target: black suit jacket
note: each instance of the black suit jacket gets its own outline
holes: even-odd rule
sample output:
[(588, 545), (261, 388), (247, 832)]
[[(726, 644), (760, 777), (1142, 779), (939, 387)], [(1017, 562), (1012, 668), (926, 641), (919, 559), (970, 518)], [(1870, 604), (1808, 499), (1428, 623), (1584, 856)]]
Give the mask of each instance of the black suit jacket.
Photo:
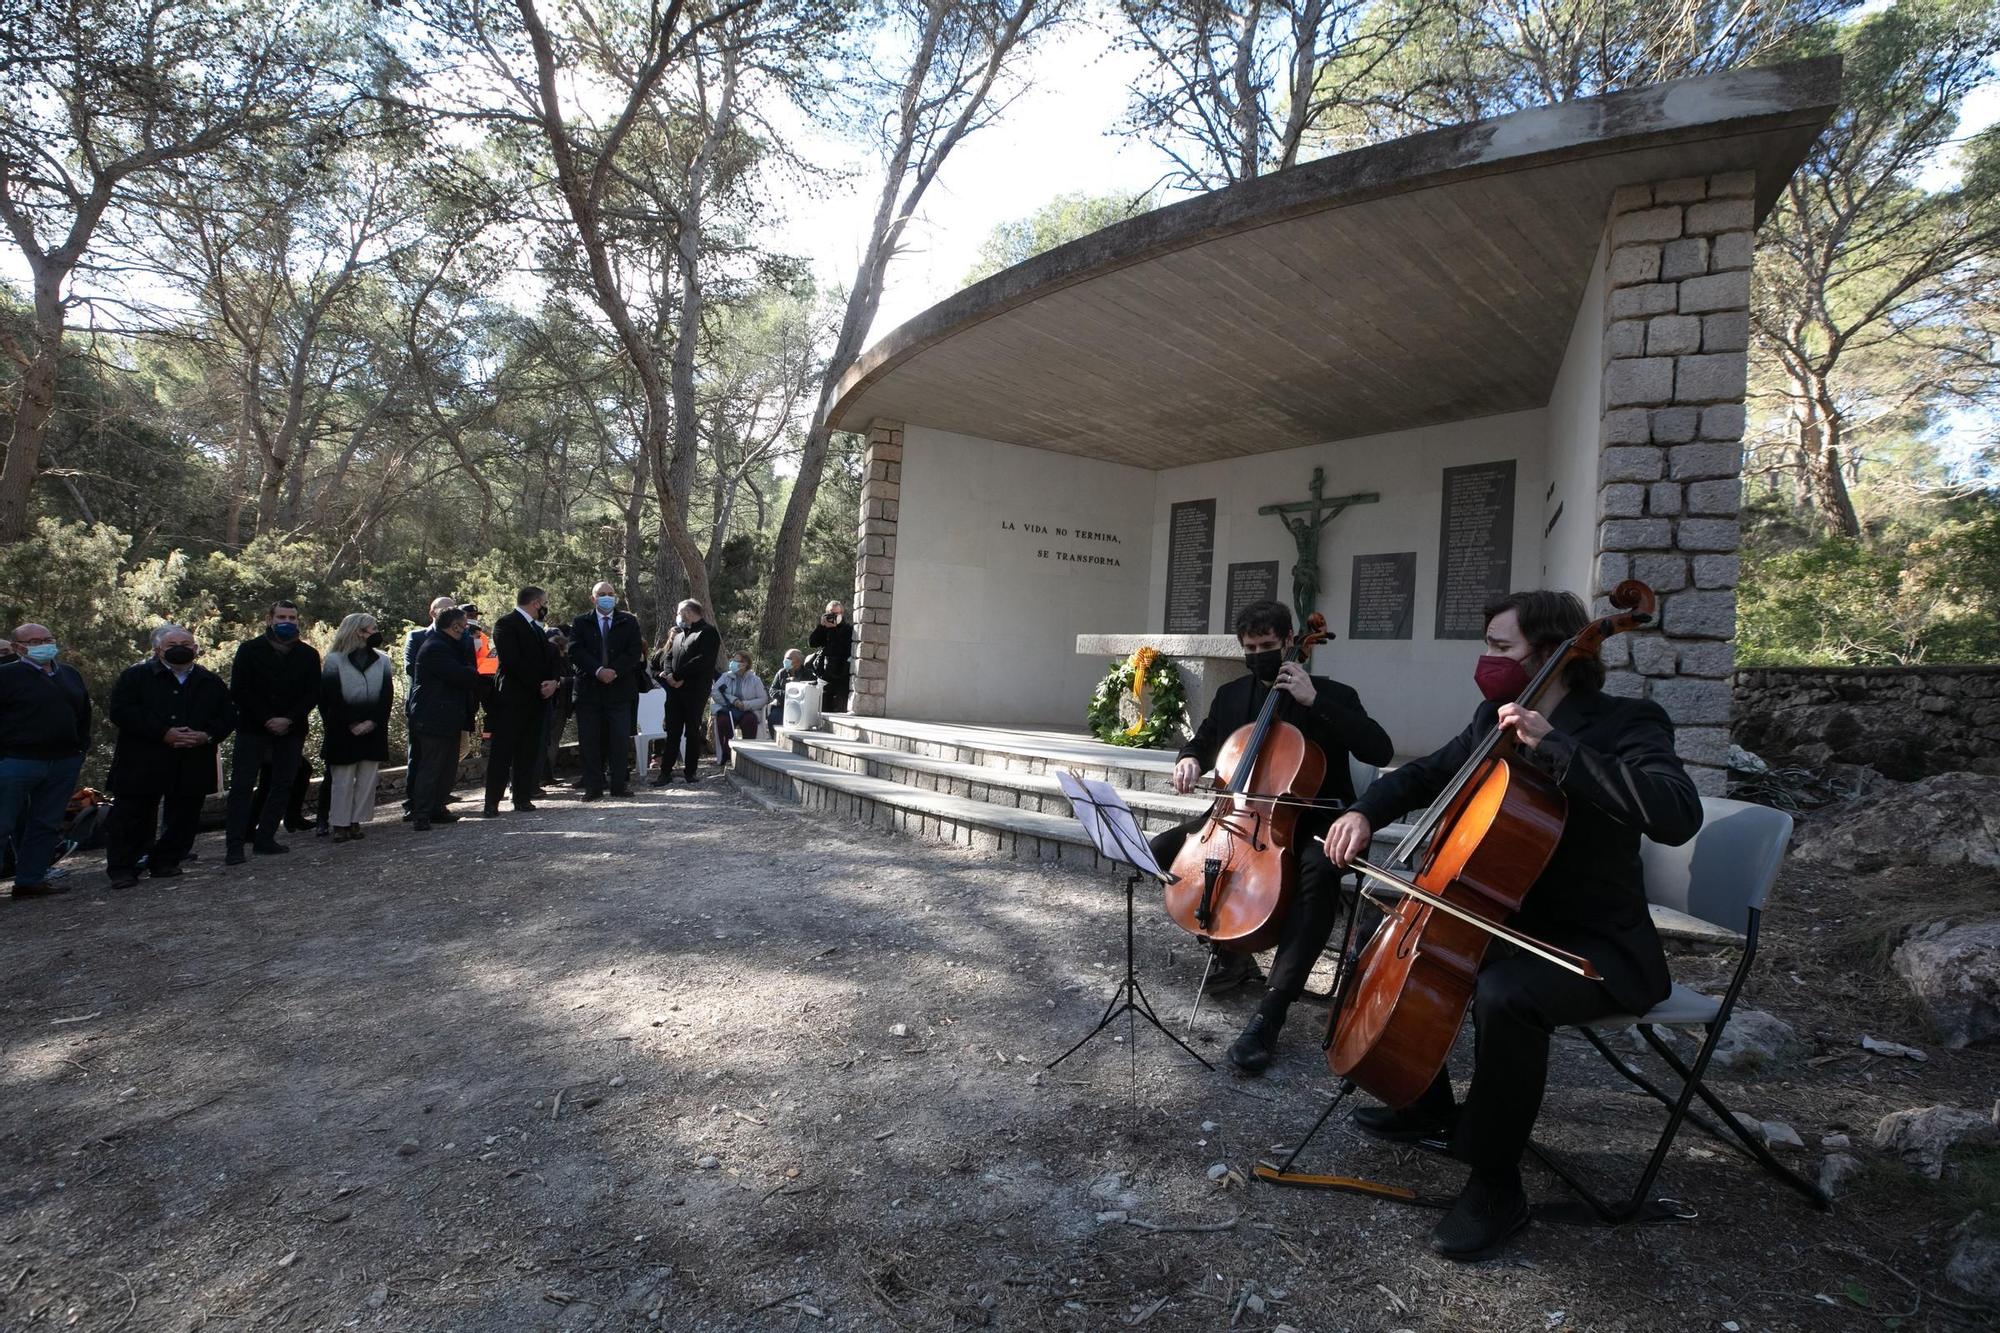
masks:
[[(666, 642), (655, 655), (654, 674), (661, 685), (679, 694), (698, 696), (704, 702), (715, 675), (720, 646), (719, 633), (713, 625), (703, 620), (692, 626), (677, 624)], [(669, 677), (678, 678), (682, 683), (677, 691), (669, 682)]]
[(498, 660), (497, 687), (499, 691), (496, 706), (510, 712), (538, 712), (543, 702), (539, 687), (543, 681), (559, 678), (553, 662), (554, 650), (548, 643), (543, 626), (523, 616), (518, 609), (507, 612), (492, 629), (494, 647)]
[(434, 632), (425, 643), (417, 658), (407, 705), (409, 731), (414, 734), (448, 736), (474, 729), (476, 700), (482, 679), (476, 668), (464, 659), (460, 641), (454, 642), (449, 635)]
[[(576, 672), (575, 695), (577, 707), (599, 707), (614, 703), (629, 704), (636, 700), (643, 659), (639, 623), (630, 612), (614, 611), (608, 644), (604, 639), (598, 614), (594, 609), (574, 619), (568, 631), (570, 662)], [(618, 674), (609, 685), (598, 682), (595, 672), (606, 666)]]
[[(192, 667), (184, 684), (176, 679), (170, 668), (154, 657), (127, 668), (114, 685), (108, 714), (117, 734), (108, 784), (116, 796), (167, 795), (204, 795), (217, 790), (217, 748), (236, 727), (237, 711), (229, 686), (217, 675), (199, 666)], [(187, 748), (170, 747), (164, 739), (167, 730), (182, 726), (209, 734), (209, 744)]]
[[(1348, 803), (1355, 799), (1347, 760), (1351, 755), (1377, 767), (1393, 759), (1393, 745), (1383, 728), (1367, 715), (1354, 689), (1328, 678), (1311, 677), (1317, 693), (1311, 709), (1301, 707), (1288, 693), (1281, 696), (1275, 719), (1295, 725), (1326, 754), (1327, 769), (1317, 797)], [(1248, 675), (1227, 682), (1216, 691), (1207, 716), (1179, 756), (1196, 759), (1204, 772), (1212, 768), (1224, 743), (1236, 729), (1255, 722), (1270, 690)]]
[[(1524, 932), (1592, 960), (1614, 997), (1632, 1013), (1642, 1013), (1667, 996), (1672, 984), (1646, 902), (1640, 856), (1641, 835), (1671, 846), (1687, 842), (1704, 820), (1700, 797), (1675, 752), (1673, 726), (1658, 704), (1595, 692), (1568, 694), (1548, 718), (1555, 729), (1536, 750), (1519, 753), (1551, 774), (1569, 799), (1569, 813), (1557, 848), (1512, 923)], [(1439, 751), (1383, 775), (1356, 804), (1376, 829), (1433, 801), (1492, 727), (1500, 705), (1484, 701), (1469, 726)]]

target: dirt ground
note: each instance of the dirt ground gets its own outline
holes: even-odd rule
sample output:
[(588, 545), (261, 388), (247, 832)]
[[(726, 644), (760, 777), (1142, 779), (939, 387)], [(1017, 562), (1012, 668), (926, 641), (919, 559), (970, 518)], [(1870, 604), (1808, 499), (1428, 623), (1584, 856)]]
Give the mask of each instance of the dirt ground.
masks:
[[(1122, 961), (1122, 897), (1105, 877), (994, 860), (771, 810), (713, 777), (704, 785), (418, 833), (386, 816), (351, 847), (293, 835), (294, 854), (225, 873), (212, 835), (184, 879), (113, 896), (96, 876), (67, 896), (0, 905), (0, 1329), (853, 1329), (1746, 1330), (1992, 1327), (1942, 1276), (1955, 1228), (1979, 1203), (2000, 1218), (2000, 1155), (1973, 1160), (1935, 1184), (1882, 1160), (1826, 1215), (1699, 1132), (1684, 1130), (1661, 1184), (1700, 1212), (1690, 1223), (1613, 1231), (1537, 1224), (1501, 1259), (1459, 1267), (1428, 1253), (1424, 1209), (1242, 1182), (1259, 1155), (1298, 1138), (1329, 1097), (1314, 1007), (1296, 1008), (1275, 1070), (1255, 1082), (1206, 1071), (1143, 1028), (1135, 1049), (1106, 1035), (1053, 1073), (1041, 1067), (1098, 1019)], [(1810, 1171), (1821, 1135), (1846, 1129), (1861, 1143), (1884, 1112), (1938, 1102), (1983, 1106), (2000, 1090), (2000, 1054), (1937, 1048), (1884, 972), (1870, 911), (1918, 892), (1994, 893), (1992, 882), (1903, 873), (1852, 885), (1793, 871), (1782, 888), (1746, 1003), (1786, 1017), (1816, 1049), (1758, 1082), (1717, 1081), (1743, 1111), (1797, 1128)], [(1544, 1139), (1625, 1180), (1656, 1125), (1655, 1111), (1577, 1040), (1559, 1041)], [(1460, 1177), (1447, 1161), (1362, 1140), (1342, 1118), (1313, 1146), (1308, 1165), (1450, 1193)], [(1148, 898), (1140, 900), (1139, 967), (1164, 1018), (1184, 1020), (1200, 959)], [(1217, 1061), (1255, 995), (1204, 1008), (1197, 1047)], [(1864, 1054), (1862, 1034), (1922, 1045), (1925, 1063)], [(1725, 959), (1678, 962), (1684, 980), (1713, 982)], [(1531, 1194), (1559, 1200), (1555, 1178), (1531, 1168)]]

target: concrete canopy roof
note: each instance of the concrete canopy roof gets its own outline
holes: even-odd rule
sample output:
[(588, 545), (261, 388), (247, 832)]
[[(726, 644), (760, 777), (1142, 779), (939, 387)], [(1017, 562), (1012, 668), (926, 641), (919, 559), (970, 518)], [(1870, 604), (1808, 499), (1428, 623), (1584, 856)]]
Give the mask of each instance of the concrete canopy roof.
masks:
[(1838, 103), (1839, 58), (1832, 57), (1663, 84), (1443, 129), (1319, 160), (1138, 216), (1037, 256), (957, 293), (881, 338), (843, 378), (830, 418), (837, 429), (861, 430), (878, 418), (1158, 469), (1543, 406), (1549, 399), (1618, 185), (1754, 170), (1760, 222)]

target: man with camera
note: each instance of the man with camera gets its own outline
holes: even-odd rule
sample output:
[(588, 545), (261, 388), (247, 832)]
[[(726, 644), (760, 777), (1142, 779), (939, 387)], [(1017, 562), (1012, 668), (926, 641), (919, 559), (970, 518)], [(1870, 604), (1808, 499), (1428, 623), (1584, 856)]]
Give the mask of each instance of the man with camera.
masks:
[(822, 707), (825, 712), (844, 712), (848, 710), (853, 642), (853, 628), (846, 618), (843, 604), (837, 600), (827, 603), (824, 614), (809, 636), (809, 645), (819, 651), (821, 659), (819, 674), (825, 685)]

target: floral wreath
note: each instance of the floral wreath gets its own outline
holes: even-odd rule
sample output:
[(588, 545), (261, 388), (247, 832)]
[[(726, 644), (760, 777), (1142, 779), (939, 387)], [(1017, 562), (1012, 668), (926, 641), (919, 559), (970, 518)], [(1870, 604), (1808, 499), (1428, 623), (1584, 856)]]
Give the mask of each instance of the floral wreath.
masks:
[[(1178, 748), (1187, 720), (1184, 688), (1177, 664), (1151, 647), (1141, 647), (1126, 660), (1114, 661), (1090, 698), (1087, 719), (1091, 732), (1102, 742), (1137, 748)], [(1128, 727), (1120, 717), (1120, 701), (1129, 694), (1140, 706), (1139, 720)]]

